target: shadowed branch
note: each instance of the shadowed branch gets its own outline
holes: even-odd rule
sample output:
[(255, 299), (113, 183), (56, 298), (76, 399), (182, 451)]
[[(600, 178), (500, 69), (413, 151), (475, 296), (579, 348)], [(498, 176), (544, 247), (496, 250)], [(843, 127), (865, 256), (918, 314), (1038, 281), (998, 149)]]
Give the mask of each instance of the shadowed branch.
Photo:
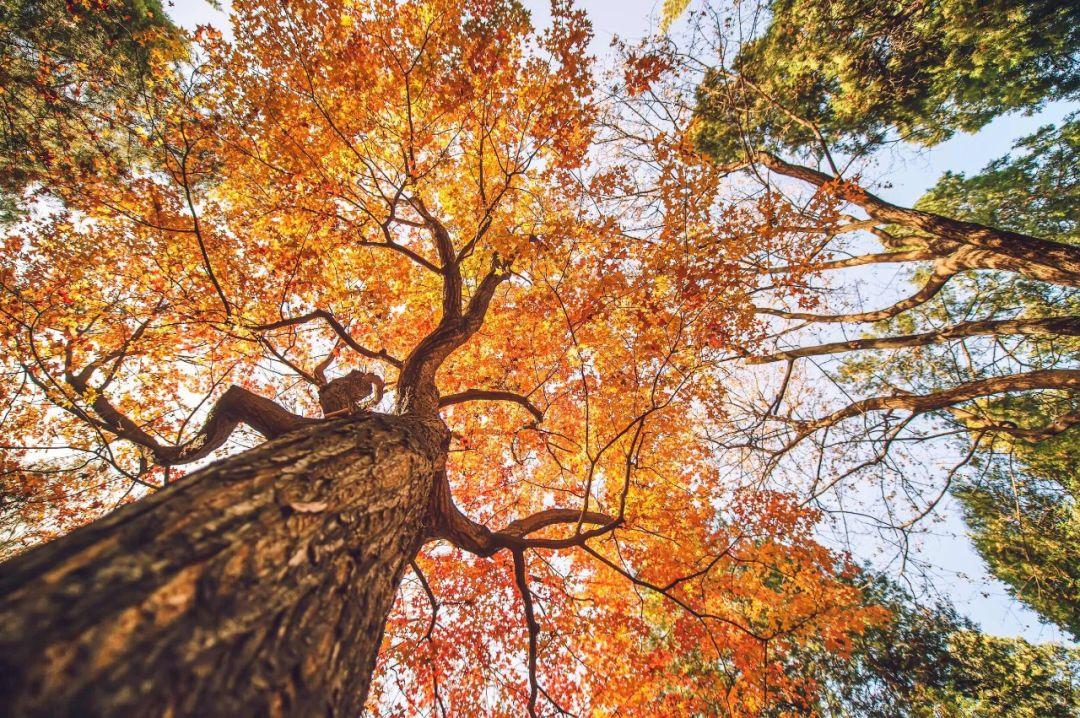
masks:
[(457, 404), (472, 401), (503, 401), (515, 403), (523, 407), (535, 418), (536, 422), (543, 421), (544, 413), (530, 401), (527, 397), (510, 391), (495, 390), (471, 389), (453, 394), (442, 396), (439, 401), (439, 407), (443, 408)]

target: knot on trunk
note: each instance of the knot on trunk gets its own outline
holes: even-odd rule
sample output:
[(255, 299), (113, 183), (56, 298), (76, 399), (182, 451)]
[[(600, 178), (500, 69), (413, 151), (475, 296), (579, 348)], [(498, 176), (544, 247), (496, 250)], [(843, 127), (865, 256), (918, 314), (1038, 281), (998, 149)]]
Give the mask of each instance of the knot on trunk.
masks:
[(324, 416), (328, 418), (354, 414), (376, 404), (382, 399), (384, 386), (383, 379), (376, 374), (354, 370), (344, 376), (334, 379), (319, 389), (319, 400)]

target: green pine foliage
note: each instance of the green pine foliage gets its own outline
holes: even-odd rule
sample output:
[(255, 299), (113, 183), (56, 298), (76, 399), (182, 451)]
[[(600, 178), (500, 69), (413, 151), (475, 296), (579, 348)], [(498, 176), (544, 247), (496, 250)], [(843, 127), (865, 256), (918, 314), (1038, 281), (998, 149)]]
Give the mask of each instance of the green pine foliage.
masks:
[(740, 159), (746, 149), (817, 151), (823, 141), (834, 150), (861, 151), (892, 138), (928, 146), (946, 140), (956, 131), (974, 132), (998, 115), (1015, 110), (1031, 112), (1048, 100), (1075, 97), (1080, 87), (1080, 4), (1048, 0), (932, 0), (923, 3), (900, 0), (772, 0), (768, 7), (772, 19), (766, 31), (738, 51), (728, 71), (713, 72), (699, 90), (699, 111), (703, 121), (699, 140), (702, 146), (724, 162)]
[(117, 102), (134, 101), (149, 67), (152, 52), (182, 53), (182, 35), (166, 16), (159, 0), (0, 0), (0, 147), (0, 219), (12, 220), (20, 211), (22, 192), (32, 186), (58, 157), (90, 159), (124, 132), (113, 120), (111, 110)]
[(865, 574), (861, 577), (869, 582), (865, 595), (866, 602), (888, 608), (893, 618), (858, 638), (847, 658), (822, 650), (795, 657), (792, 670), (809, 671), (821, 688), (817, 709), (820, 715), (837, 718), (1075, 718), (1080, 714), (1080, 651), (1051, 644), (1033, 644), (1020, 638), (1001, 638), (983, 634), (945, 602), (921, 602), (886, 577)]
[(986, 472), (961, 484), (954, 493), (960, 499), (975, 546), (993, 574), (1005, 583), (1013, 595), (1048, 620), (1080, 639), (1080, 532), (1080, 431), (1073, 429), (1035, 445), (1018, 442), (1008, 448), (1010, 453), (993, 457)]

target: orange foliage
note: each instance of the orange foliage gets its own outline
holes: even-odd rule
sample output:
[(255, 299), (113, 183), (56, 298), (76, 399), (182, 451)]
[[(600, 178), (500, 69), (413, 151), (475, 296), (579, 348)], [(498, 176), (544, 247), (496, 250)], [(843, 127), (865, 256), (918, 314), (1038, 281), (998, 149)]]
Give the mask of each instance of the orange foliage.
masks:
[[(514, 403), (470, 402), (442, 412), (455, 437), (448, 468), (456, 502), (475, 521), (497, 525), (554, 506), (582, 507), (624, 517), (620, 527), (570, 550), (528, 551), (525, 570), (538, 625), (538, 710), (610, 715), (758, 714), (766, 704), (800, 704), (814, 687), (783, 669), (789, 647), (814, 640), (841, 654), (852, 635), (880, 618), (842, 577), (848, 565), (813, 540), (814, 515), (783, 494), (736, 488), (702, 437), (701, 427), (725, 421), (722, 362), (747, 351), (761, 334), (750, 303), (761, 256), (805, 266), (808, 257), (786, 235), (783, 202), (724, 200), (720, 173), (693, 152), (686, 124), (658, 122), (620, 132), (620, 108), (600, 102), (586, 49), (590, 25), (568, 2), (555, 2), (551, 27), (535, 32), (528, 14), (513, 0), (299, 0), (277, 3), (235, 0), (232, 41), (203, 29), (188, 62), (162, 58), (156, 82), (112, 117), (139, 151), (103, 146), (88, 159), (57, 163), (47, 189), (53, 198), (7, 236), (0, 268), (4, 385), (3, 440), (5, 451), (2, 501), (13, 546), (94, 518), (123, 498), (180, 478), (110, 431), (92, 407), (99, 394), (163, 443), (179, 443), (192, 434), (213, 397), (237, 383), (312, 416), (318, 411), (312, 375), (361, 368), (386, 376), (393, 405), (394, 357), (403, 359), (438, 322), (444, 279), (426, 215), (434, 216), (451, 236), (468, 297), (493, 264), (510, 268), (478, 333), (443, 365), (437, 382), (443, 396), (478, 387), (525, 395), (544, 415), (538, 423)], [(523, 715), (528, 698), (527, 631), (511, 555), (480, 559), (438, 542), (417, 558), (438, 607), (435, 622), (419, 578), (407, 578), (389, 625), (372, 704), (387, 714)], [(330, 312), (368, 354), (351, 350), (323, 320), (261, 328), (315, 310)], [(643, 87), (672, 69), (652, 61), (634, 69)], [(570, 535), (580, 526), (548, 527), (546, 535)], [(798, 272), (783, 280), (798, 294)]]

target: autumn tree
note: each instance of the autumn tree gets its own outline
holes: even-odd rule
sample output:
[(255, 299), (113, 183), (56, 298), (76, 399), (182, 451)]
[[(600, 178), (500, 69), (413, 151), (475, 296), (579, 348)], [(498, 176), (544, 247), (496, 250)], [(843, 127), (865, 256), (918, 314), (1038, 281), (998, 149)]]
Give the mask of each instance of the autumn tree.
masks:
[[(684, 101), (659, 114), (602, 98), (585, 51), (591, 33), (583, 13), (556, 1), (551, 26), (539, 32), (514, 0), (331, 0), (271, 3), (234, 1), (231, 40), (204, 27), (185, 56), (152, 55), (153, 80), (109, 112), (133, 146), (57, 155), (33, 180), (42, 202), (6, 234), (0, 268), (4, 376), (3, 510), (8, 551), (65, 533), (6, 562), (0, 580), (0, 691), (5, 712), (19, 715), (236, 714), (357, 715), (365, 705), (397, 714), (690, 714), (718, 704), (726, 715), (757, 715), (768, 705), (811, 701), (813, 682), (786, 669), (785, 657), (811, 638), (839, 654), (884, 613), (862, 601), (847, 562), (815, 541), (816, 514), (783, 492), (731, 485), (699, 429), (725, 420), (722, 363), (759, 339), (750, 268), (770, 257), (803, 260), (771, 201), (727, 203), (719, 173), (691, 145), (692, 107)], [(718, 673), (671, 670), (677, 657), (707, 654)]]

